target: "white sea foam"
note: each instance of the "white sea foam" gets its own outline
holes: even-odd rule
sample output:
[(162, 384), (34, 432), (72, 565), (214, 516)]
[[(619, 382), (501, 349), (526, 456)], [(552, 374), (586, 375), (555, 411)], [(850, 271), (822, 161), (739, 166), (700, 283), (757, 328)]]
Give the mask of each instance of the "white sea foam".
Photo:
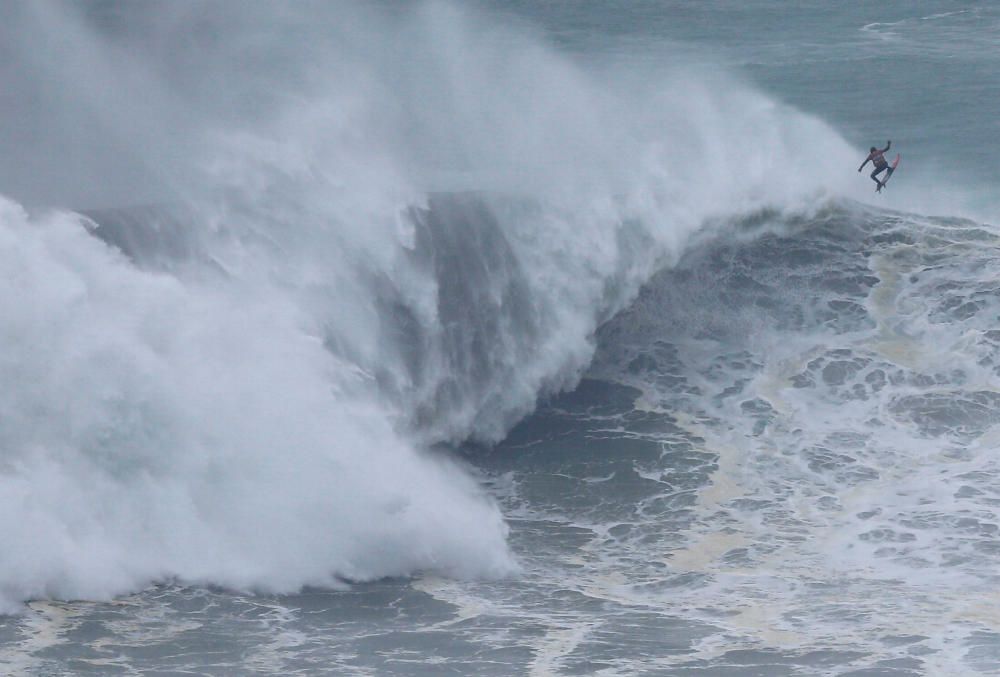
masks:
[(459, 575), (497, 575), (511, 570), (500, 514), (452, 462), (417, 452), (397, 435), (353, 367), (326, 351), (299, 310), (277, 294), (191, 287), (167, 276), (136, 271), (125, 259), (88, 234), (76, 218), (58, 213), (30, 220), (16, 205), (4, 200), (0, 217), (0, 260), (7, 262), (0, 293), (4, 349), (0, 362), (3, 461), (0, 474), (1, 593), (6, 611), (17, 600), (35, 597), (102, 598), (164, 578), (212, 582), (243, 588), (289, 590), (305, 584), (336, 584), (336, 576), (364, 579), (428, 569)]

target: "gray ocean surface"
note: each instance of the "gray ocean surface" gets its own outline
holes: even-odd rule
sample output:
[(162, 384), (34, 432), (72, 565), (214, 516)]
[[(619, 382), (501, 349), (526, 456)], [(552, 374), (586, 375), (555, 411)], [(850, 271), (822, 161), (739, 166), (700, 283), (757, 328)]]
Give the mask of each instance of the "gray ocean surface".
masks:
[[(230, 24), (199, 23), (198, 13), (94, 2), (81, 13), (98, 39), (17, 63), (86, 78), (103, 61), (93, 45), (157, 54), (164, 82), (181, 84), (96, 117), (118, 140), (92, 156), (97, 177), (77, 157), (0, 165), (0, 192), (29, 207), (26, 224), (0, 231), (0, 262), (12, 262), (0, 307), (15, 318), (0, 373), (15, 384), (0, 398), (1, 533), (18, 546), (0, 557), (0, 673), (13, 675), (547, 675), (806, 676), (1000, 675), (1000, 6), (990, 2), (477, 1), (468, 3), (376, 3), (373, 14), (279, 4), (291, 14), (323, 15), (350, 57), (323, 66), (343, 73), (352, 95), (334, 99), (313, 117), (304, 96), (287, 113), (274, 92), (303, 91), (314, 76), (254, 50), (278, 32), (299, 30), (285, 14), (255, 6), (225, 14)], [(274, 177), (219, 161), (224, 209), (194, 218), (172, 204), (203, 199), (180, 186), (188, 115), (224, 120), (245, 166), (274, 162)], [(49, 142), (33, 141), (76, 90), (52, 79), (6, 142), (7, 158), (28, 158)], [(883, 194), (857, 168), (872, 144), (903, 160)], [(55, 245), (66, 228), (30, 219), (50, 204), (86, 214), (87, 235)], [(267, 84), (219, 93), (199, 82), (231, 68), (250, 68)], [(327, 390), (337, 393), (330, 425), (290, 423), (271, 411), (306, 407), (312, 421), (323, 418)], [(341, 176), (295, 146), (322, 146), (329, 135), (349, 139), (330, 155)], [(70, 266), (77, 278), (22, 261), (70, 260), (66, 249), (101, 245)], [(284, 359), (334, 375), (299, 394), (309, 371), (255, 369)], [(270, 348), (287, 336), (273, 327), (306, 326), (314, 342)], [(409, 172), (433, 178), (418, 201), (395, 180)], [(398, 133), (376, 137), (345, 111), (360, 111)], [(58, 13), (18, 20), (59, 34)], [(563, 180), (567, 164), (601, 163), (607, 188), (588, 167)], [(147, 123), (163, 101), (183, 100), (159, 126)], [(89, 105), (101, 112), (116, 80), (103, 81)], [(186, 45), (169, 26), (208, 26)], [(348, 451), (296, 452), (335, 437)], [(176, 345), (208, 346), (159, 367)], [(1, 33), (8, 54), (27, 54), (26, 41)], [(34, 347), (32, 338), (64, 331), (72, 340)], [(113, 325), (119, 338), (85, 352), (104, 328)], [(394, 36), (370, 48), (346, 34)], [(447, 45), (447, 59), (404, 42)], [(73, 136), (61, 148), (87, 149), (89, 132)], [(413, 79), (413, 71), (449, 72), (454, 79)], [(79, 416), (101, 402), (100, 428)], [(4, 81), (35, 91), (13, 66)], [(278, 119), (272, 138), (248, 125)], [(156, 152), (163, 165), (154, 169), (134, 159)], [(143, 309), (150, 298), (170, 312), (163, 317)], [(45, 501), (77, 502), (64, 516)], [(33, 493), (32, 481), (53, 481), (51, 491)], [(414, 449), (380, 460), (383, 447)], [(66, 389), (87, 388), (86, 406)]]

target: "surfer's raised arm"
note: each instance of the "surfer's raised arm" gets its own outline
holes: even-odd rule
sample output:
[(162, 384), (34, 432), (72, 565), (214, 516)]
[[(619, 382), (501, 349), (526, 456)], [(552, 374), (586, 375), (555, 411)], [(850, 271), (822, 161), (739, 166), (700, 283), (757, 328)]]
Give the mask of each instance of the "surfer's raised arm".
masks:
[(890, 149), (891, 145), (891, 140), (887, 140), (887, 144), (885, 148), (881, 150), (882, 153), (886, 152)]

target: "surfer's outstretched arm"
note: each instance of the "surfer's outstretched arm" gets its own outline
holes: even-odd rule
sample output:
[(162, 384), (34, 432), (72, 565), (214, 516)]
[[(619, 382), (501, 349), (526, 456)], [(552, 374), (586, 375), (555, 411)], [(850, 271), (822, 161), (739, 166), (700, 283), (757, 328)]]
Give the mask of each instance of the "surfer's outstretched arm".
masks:
[(890, 149), (891, 145), (891, 140), (888, 140), (887, 143), (886, 147), (879, 152), (882, 152), (883, 153), (888, 151)]
[(860, 173), (865, 166), (871, 159), (871, 155), (869, 155), (866, 159), (861, 165), (858, 169), (858, 173), (859, 171)]

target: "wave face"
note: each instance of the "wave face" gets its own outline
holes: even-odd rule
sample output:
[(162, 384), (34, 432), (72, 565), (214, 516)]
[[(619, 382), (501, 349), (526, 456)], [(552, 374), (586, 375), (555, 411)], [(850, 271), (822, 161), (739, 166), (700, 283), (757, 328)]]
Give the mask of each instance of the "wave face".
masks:
[[(846, 189), (836, 177), (855, 154), (830, 128), (710, 69), (589, 67), (556, 54), (526, 28), (439, 2), (393, 10), (339, 5), (69, 5), (35, 3), (9, 9), (2, 36), (15, 66), (1, 74), (6, 91), (23, 94), (10, 116), (28, 130), (2, 161), (9, 198), (0, 203), (0, 259), (11, 273), (0, 279), (0, 302), (5, 317), (0, 400), (0, 540), (0, 598), (7, 610), (29, 597), (96, 598), (171, 578), (251, 589), (282, 590), (430, 570), (453, 576), (497, 576), (515, 570), (500, 512), (459, 464), (428, 447), (467, 440), (496, 441), (543, 396), (574, 385), (593, 355), (595, 328), (629, 302), (655, 269), (676, 259), (694, 233), (729, 216), (771, 209), (802, 211)], [(67, 204), (87, 216), (35, 208)], [(40, 146), (29, 130), (47, 132)]]

